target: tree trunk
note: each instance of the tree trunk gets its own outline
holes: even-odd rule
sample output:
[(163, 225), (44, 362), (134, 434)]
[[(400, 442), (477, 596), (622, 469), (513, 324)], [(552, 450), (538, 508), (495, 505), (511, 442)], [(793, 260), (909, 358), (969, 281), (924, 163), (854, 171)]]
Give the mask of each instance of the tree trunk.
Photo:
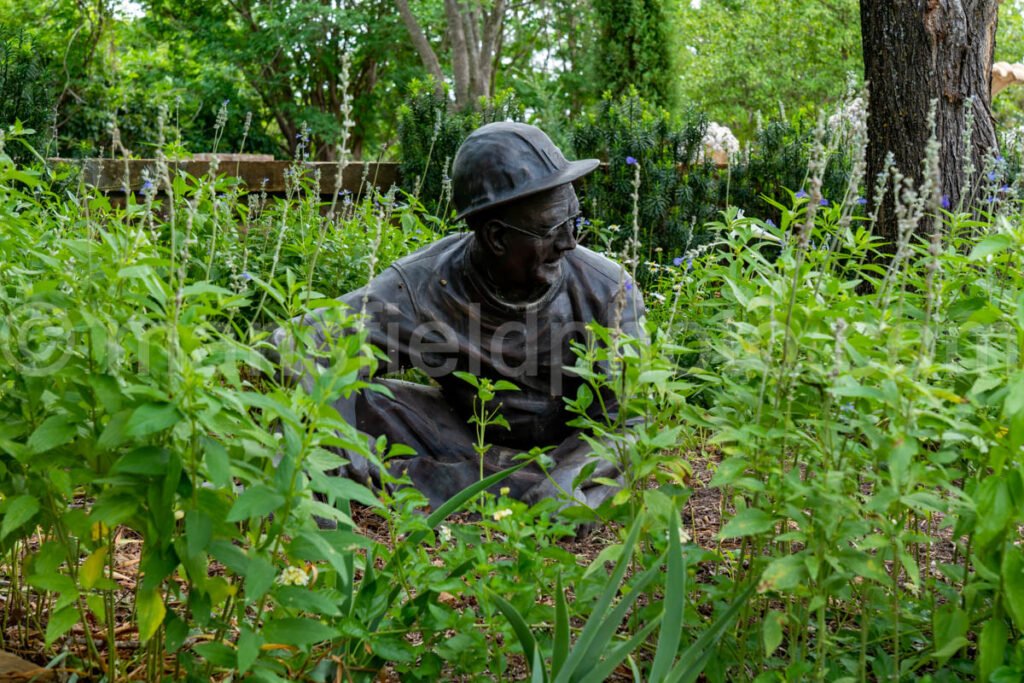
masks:
[[(455, 108), (461, 109), (474, 107), (479, 97), (491, 97), (494, 77), (494, 65), (499, 64), (506, 0), (443, 0), (451, 53), (452, 72), (455, 89)], [(443, 82), (439, 61), (411, 10), (407, 0), (395, 0), (396, 5), (425, 66), (435, 78), (438, 88)]]
[[(986, 157), (997, 148), (990, 104), (990, 86), (997, 15), (997, 0), (860, 0), (865, 78), (869, 88), (868, 149), (868, 188), (873, 188), (879, 173), (885, 172), (885, 158), (891, 152), (898, 171), (920, 184), (923, 178), (923, 161), (930, 132), (927, 119), (932, 100), (936, 101), (936, 136), (940, 146), (938, 170), (943, 205), (969, 207), (972, 197), (964, 196), (966, 164), (964, 138), (967, 125), (966, 108), (972, 108), (974, 121), (969, 150), (974, 169), (969, 187), (978, 188)], [(898, 234), (891, 183), (874, 230), (889, 243), (895, 243)]]
[(411, 10), (407, 0), (395, 0), (396, 7), (410, 35), (411, 40), (425, 67), (434, 79), (435, 91), (443, 95), (443, 88), (444, 78), (439, 61), (423, 31)]

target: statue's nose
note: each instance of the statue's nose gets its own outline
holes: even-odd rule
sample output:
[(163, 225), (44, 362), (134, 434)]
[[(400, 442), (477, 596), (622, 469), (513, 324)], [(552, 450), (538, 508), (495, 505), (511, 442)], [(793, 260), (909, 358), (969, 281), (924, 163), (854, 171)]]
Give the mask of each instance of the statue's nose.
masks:
[(568, 221), (559, 228), (554, 245), (556, 249), (560, 252), (570, 251), (576, 248), (577, 244), (574, 221)]

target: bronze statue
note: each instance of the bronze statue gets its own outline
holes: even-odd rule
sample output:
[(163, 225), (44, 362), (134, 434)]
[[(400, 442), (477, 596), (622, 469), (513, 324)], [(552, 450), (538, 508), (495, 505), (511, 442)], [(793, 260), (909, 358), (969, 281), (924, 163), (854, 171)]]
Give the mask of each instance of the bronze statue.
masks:
[[(522, 123), (487, 124), (472, 133), (460, 147), (453, 165), (453, 202), (471, 231), (450, 235), (396, 262), (364, 287), (341, 298), (355, 311), (365, 310), (370, 341), (387, 354), (389, 372), (417, 366), (438, 383), (437, 388), (384, 378), (394, 398), (368, 391), (336, 404), (343, 417), (368, 435), (411, 446), (417, 454), (387, 462), (393, 475), (405, 472), (435, 507), (478, 479), (480, 473), (471, 424), (476, 389), (452, 373), (456, 371), (514, 383), (520, 391), (501, 391), (495, 399), (510, 428), (488, 429), (486, 441), (494, 445), (485, 457), (485, 475), (513, 464), (513, 457), (534, 447), (549, 447), (554, 466), (546, 474), (533, 464), (502, 482), (513, 497), (530, 502), (565, 494), (595, 508), (616, 489), (592, 482), (595, 477), (618, 478), (615, 464), (595, 458), (577, 430), (566, 424), (571, 418), (562, 397), (574, 397), (583, 380), (565, 369), (576, 361), (570, 343), (586, 340), (586, 324), (593, 321), (610, 328), (617, 322), (625, 335), (641, 336), (642, 301), (634, 287), (623, 287), (624, 270), (616, 263), (576, 243), (581, 209), (571, 182), (597, 168), (598, 160), (568, 161), (542, 130)], [(350, 460), (347, 475), (365, 483), (379, 483), (379, 472), (362, 457), (346, 453)], [(300, 323), (314, 326), (321, 342), (330, 332), (319, 326), (315, 313)], [(572, 483), (592, 460), (597, 465), (584, 482)], [(271, 341), (278, 346), (288, 337), (282, 328)], [(627, 299), (616, 314), (614, 299), (624, 295)]]

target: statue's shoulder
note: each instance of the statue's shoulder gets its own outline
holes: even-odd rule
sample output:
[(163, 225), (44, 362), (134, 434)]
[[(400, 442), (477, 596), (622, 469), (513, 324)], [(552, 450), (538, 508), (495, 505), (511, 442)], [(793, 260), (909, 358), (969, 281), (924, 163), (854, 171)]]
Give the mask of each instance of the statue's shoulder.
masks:
[(392, 264), (392, 268), (404, 274), (409, 274), (422, 271), (433, 272), (446, 263), (450, 262), (466, 245), (471, 233), (456, 233), (442, 238), (423, 247), (416, 251), (397, 260)]
[(620, 264), (605, 256), (585, 247), (579, 246), (567, 254), (567, 261), (571, 266), (582, 283), (604, 292), (617, 290), (624, 271)]

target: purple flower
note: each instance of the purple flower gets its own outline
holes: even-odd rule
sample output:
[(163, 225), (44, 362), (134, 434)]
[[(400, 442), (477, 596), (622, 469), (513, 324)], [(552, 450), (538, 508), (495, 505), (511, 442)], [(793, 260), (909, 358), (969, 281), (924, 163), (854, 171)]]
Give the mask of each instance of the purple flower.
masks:
[(631, 280), (627, 279), (625, 283), (624, 287), (626, 291), (631, 291), (633, 288), (633, 283)]
[(250, 281), (254, 278), (253, 277), (248, 271), (243, 271), (240, 276), (243, 281)]
[(638, 165), (638, 162), (636, 158), (632, 156), (627, 156), (626, 159), (626, 164), (629, 165), (634, 166)]
[(985, 200), (986, 203), (993, 203), (997, 201), (996, 197), (992, 196), (988, 196)]
[(810, 196), (809, 195), (805, 190), (801, 189), (794, 196), (798, 199), (808, 198)]
[(858, 197), (854, 200), (857, 205), (865, 206), (868, 202), (867, 198), (862, 197)]
[(683, 257), (675, 257), (672, 262), (674, 266), (681, 266), (684, 260)]
[(825, 198), (823, 196), (819, 202), (820, 206), (825, 207), (829, 206), (829, 201)]
[(773, 220), (769, 218), (765, 222), (766, 225), (773, 228), (777, 227)]
[(1009, 192), (1011, 188), (1008, 185), (1004, 184), (999, 188), (999, 192), (1004, 193), (1005, 193)]
[(987, 173), (987, 177), (989, 181), (995, 181), (997, 176), (995, 172), (996, 171), (990, 171)]
[(1000, 163), (1006, 160), (1004, 158), (1002, 154), (997, 154), (994, 159), (995, 162)]
[(147, 180), (142, 186), (140, 190), (143, 193), (149, 193), (154, 189), (154, 185), (151, 181)]
[(940, 202), (943, 209), (949, 209), (951, 205), (948, 195), (942, 195)]
[(686, 259), (686, 272), (689, 272), (693, 267), (693, 257), (691, 256)]

